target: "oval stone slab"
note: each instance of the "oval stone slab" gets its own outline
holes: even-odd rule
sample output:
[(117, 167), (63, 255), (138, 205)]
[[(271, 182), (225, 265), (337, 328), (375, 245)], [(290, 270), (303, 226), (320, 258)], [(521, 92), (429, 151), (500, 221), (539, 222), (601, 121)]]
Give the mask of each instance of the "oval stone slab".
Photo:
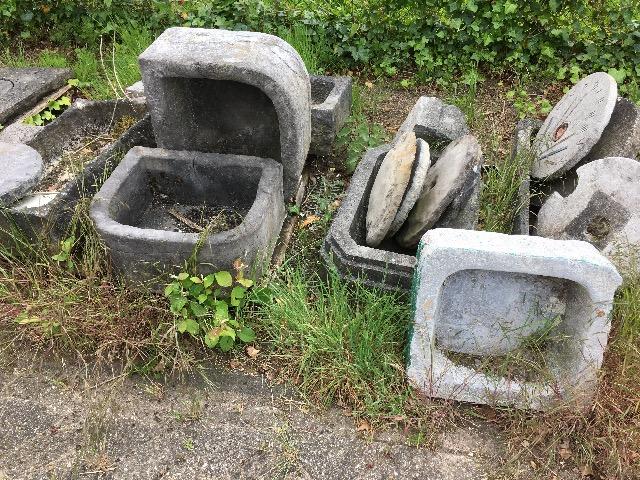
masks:
[(4, 205), (8, 205), (18, 200), (28, 192), (40, 180), (43, 170), (43, 163), (40, 154), (32, 148), (24, 144), (13, 144), (0, 142), (0, 203)]
[(370, 193), (366, 221), (366, 244), (372, 247), (378, 246), (386, 236), (400, 206), (409, 183), (416, 152), (416, 136), (412, 130), (403, 135), (395, 147), (386, 154), (379, 169)]
[(419, 197), (422, 191), (428, 170), (431, 163), (429, 144), (419, 137), (416, 142), (417, 150), (417, 157), (413, 174), (411, 178), (410, 184), (405, 194), (401, 204), (388, 232), (387, 236), (392, 236), (401, 228)]
[(436, 223), (446, 208), (461, 191), (479, 167), (482, 157), (482, 151), (476, 138), (472, 135), (466, 135), (452, 142), (447, 146), (434, 166), (429, 169), (422, 192), (414, 207), (396, 238), (399, 244), (407, 249), (416, 246), (424, 233)]
[(617, 83), (608, 73), (598, 72), (586, 77), (576, 84), (558, 103), (549, 114), (539, 131), (533, 145), (536, 158), (533, 164), (531, 173), (534, 178), (543, 179), (552, 179), (560, 176), (575, 165), (588, 154), (591, 149), (599, 140), (612, 115), (617, 100)]

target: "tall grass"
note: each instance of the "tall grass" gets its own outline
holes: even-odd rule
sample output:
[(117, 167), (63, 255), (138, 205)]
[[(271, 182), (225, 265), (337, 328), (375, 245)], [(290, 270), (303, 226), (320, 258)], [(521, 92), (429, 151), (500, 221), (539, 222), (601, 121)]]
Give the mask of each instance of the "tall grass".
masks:
[(261, 303), (254, 313), (258, 335), (272, 345), (272, 359), (282, 366), (284, 377), (292, 379), (306, 397), (315, 403), (325, 405), (336, 403), (350, 410), (354, 416), (367, 418), (377, 422), (408, 417), (407, 413), (415, 398), (404, 377), (404, 348), (410, 316), (408, 303), (393, 294), (372, 290), (359, 283), (348, 283), (331, 274), (326, 282), (314, 274), (306, 274), (298, 269), (286, 269), (278, 280), (268, 283), (275, 301)]
[(37, 66), (48, 67), (67, 67), (72, 69), (76, 78), (80, 81), (80, 88), (85, 96), (96, 100), (123, 97), (125, 88), (141, 78), (137, 58), (152, 42), (154, 38), (150, 31), (139, 28), (127, 27), (118, 31), (118, 36), (103, 37), (99, 44), (68, 50), (63, 48), (42, 50), (35, 54), (30, 51), (24, 50), (20, 44), (12, 48), (6, 48), (0, 55), (0, 65), (15, 67)]

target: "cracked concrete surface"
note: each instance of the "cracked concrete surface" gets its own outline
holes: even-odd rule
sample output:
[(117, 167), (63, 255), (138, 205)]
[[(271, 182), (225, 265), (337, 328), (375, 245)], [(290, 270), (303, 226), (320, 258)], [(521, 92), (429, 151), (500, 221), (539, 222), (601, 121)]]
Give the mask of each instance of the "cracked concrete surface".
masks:
[(408, 438), (400, 431), (385, 431), (368, 440), (356, 431), (353, 421), (335, 409), (322, 413), (309, 413), (293, 394), (282, 387), (270, 387), (262, 377), (214, 368), (207, 373), (208, 383), (199, 378), (161, 383), (137, 377), (113, 377), (87, 373), (79, 368), (60, 363), (17, 366), (0, 368), (0, 479), (354, 479), (489, 479), (502, 446), (499, 433), (487, 424), (461, 428), (441, 435), (434, 450), (409, 446)]

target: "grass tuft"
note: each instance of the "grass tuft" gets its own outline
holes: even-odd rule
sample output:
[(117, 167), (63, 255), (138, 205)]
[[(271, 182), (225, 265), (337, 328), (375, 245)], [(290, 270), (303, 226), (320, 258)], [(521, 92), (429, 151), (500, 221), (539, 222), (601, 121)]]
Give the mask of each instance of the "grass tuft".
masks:
[(275, 301), (260, 305), (255, 313), (257, 334), (271, 344), (273, 358), (282, 368), (283, 377), (290, 377), (305, 396), (314, 403), (326, 406), (334, 402), (348, 409), (353, 416), (372, 419), (378, 422), (406, 416), (406, 409), (413, 399), (413, 395), (405, 379), (403, 353), (410, 316), (409, 305), (393, 294), (372, 290), (359, 283), (349, 284), (332, 275), (326, 282), (314, 275), (305, 274), (296, 268), (283, 271), (281, 278), (268, 284)]

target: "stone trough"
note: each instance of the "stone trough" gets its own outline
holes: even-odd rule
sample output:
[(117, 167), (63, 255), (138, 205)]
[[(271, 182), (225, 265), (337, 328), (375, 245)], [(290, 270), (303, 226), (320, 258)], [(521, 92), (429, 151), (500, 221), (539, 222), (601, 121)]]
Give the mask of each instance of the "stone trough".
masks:
[[(352, 81), (350, 77), (309, 75), (311, 90), (311, 138), (309, 148), (309, 155), (327, 155), (331, 153), (337, 135), (350, 113), (352, 97)], [(146, 100), (143, 82), (140, 81), (126, 89), (127, 97), (134, 101), (144, 103)]]
[[(157, 148), (134, 147), (125, 157), (94, 198), (91, 211), (97, 229), (108, 246), (114, 266), (129, 283), (142, 283), (151, 281), (155, 288), (167, 283), (167, 273), (185, 268), (185, 261), (196, 252), (201, 273), (205, 274), (227, 269), (239, 258), (253, 275), (259, 275), (268, 262), (285, 215), (282, 193), (282, 166), (273, 160), (236, 155), (165, 150)], [(206, 215), (223, 215), (224, 209), (232, 211), (239, 219), (227, 229), (210, 234), (203, 229), (188, 230), (209, 219)]]
[(246, 265), (249, 276), (259, 277), (270, 260), (285, 217), (285, 199), (297, 191), (308, 151), (311, 133), (311, 88), (304, 64), (293, 48), (278, 37), (259, 33), (170, 27), (139, 58), (155, 141), (160, 149), (133, 148), (95, 196), (90, 213), (111, 254), (114, 265), (127, 283), (158, 287), (165, 283), (169, 274), (183, 271), (188, 264), (203, 273), (236, 269), (239, 264)]
[[(615, 291), (622, 280), (615, 267), (590, 244), (579, 241), (559, 241), (545, 238), (448, 229), (438, 229), (426, 233), (421, 242), (413, 292), (414, 316), (407, 373), (412, 384), (425, 395), (453, 400), (541, 409), (568, 402), (584, 406), (589, 404), (594, 393), (611, 323), (609, 315)], [(526, 372), (518, 372), (511, 369), (488, 371), (472, 363), (462, 361), (459, 354), (472, 355), (482, 363), (507, 355), (519, 348), (530, 348), (537, 342), (535, 354), (544, 360), (527, 362)]]
[[(386, 239), (377, 247), (369, 247), (366, 242), (366, 218), (370, 192), (382, 160), (398, 138), (409, 131), (414, 131), (417, 137), (427, 141), (431, 147), (432, 164), (436, 164), (444, 146), (465, 135), (468, 131), (462, 112), (454, 106), (447, 105), (435, 97), (421, 97), (399, 130), (394, 142), (367, 151), (357, 167), (345, 196), (327, 234), (321, 252), (329, 269), (335, 268), (339, 275), (350, 280), (358, 279), (367, 285), (391, 290), (406, 291), (410, 289), (416, 260), (415, 249), (403, 248), (393, 240)], [(474, 178), (447, 207), (433, 228), (442, 227), (474, 229), (478, 220), (479, 172)]]
[(49, 124), (39, 128), (27, 145), (39, 153), (42, 159), (43, 168), (36, 181), (29, 185), (19, 197), (4, 205), (2, 218), (3, 244), (12, 243), (11, 238), (6, 235), (16, 226), (31, 239), (39, 238), (50, 241), (55, 245), (64, 236), (69, 225), (76, 205), (81, 198), (91, 198), (104, 179), (117, 164), (127, 150), (134, 145), (146, 145), (153, 143), (149, 121), (139, 121), (144, 114), (144, 108), (125, 101), (88, 101), (80, 100)]

